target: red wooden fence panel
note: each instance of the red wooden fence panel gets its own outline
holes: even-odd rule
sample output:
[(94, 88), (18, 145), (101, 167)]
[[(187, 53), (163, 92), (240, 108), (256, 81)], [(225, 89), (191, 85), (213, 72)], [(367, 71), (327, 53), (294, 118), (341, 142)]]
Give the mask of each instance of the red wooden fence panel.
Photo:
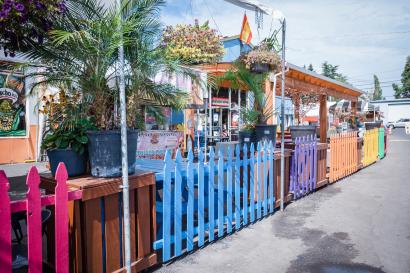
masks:
[(8, 180), (4, 172), (0, 170), (0, 264), (1, 272), (8, 273), (12, 272), (11, 222), (11, 213), (26, 211), (27, 223), (28, 273), (41, 273), (43, 261), (42, 252), (42, 207), (51, 205), (55, 205), (55, 235), (56, 253), (48, 253), (48, 255), (55, 255), (55, 272), (60, 273), (68, 273), (69, 269), (68, 224), (68, 201), (81, 199), (82, 195), (82, 191), (76, 191), (68, 192), (68, 188), (66, 182), (68, 177), (66, 169), (63, 163), (59, 163), (56, 174), (57, 185), (55, 189), (56, 195), (51, 195), (41, 196), (39, 185), (40, 185), (40, 178), (36, 167), (31, 167), (27, 177), (26, 183), (28, 187), (26, 199), (10, 202), (8, 190), (9, 186)]
[(11, 220), (10, 201), (8, 192), (9, 188), (8, 180), (4, 171), (0, 170), (0, 222), (2, 226), (0, 229), (0, 268), (6, 272), (10, 272), (12, 271), (11, 232)]

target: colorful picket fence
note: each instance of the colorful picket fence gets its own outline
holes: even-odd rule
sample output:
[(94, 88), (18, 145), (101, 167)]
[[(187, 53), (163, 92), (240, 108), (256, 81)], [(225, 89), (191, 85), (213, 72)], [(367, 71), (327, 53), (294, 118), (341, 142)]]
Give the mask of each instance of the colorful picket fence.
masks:
[(364, 167), (365, 167), (377, 161), (378, 157), (378, 149), (379, 143), (378, 145), (379, 137), (379, 130), (380, 129), (377, 128), (366, 131), (364, 134), (363, 151), (363, 158), (362, 162)]
[(317, 143), (316, 138), (313, 134), (312, 136), (297, 137), (295, 140), (295, 148), (292, 156), (291, 163), (290, 186), (290, 191), (292, 192), (295, 199), (299, 198), (315, 190), (317, 181)]
[(330, 142), (329, 146), (330, 150), (329, 171), (329, 183), (337, 182), (336, 181), (354, 173), (358, 170), (358, 159), (359, 153), (357, 148), (358, 144), (358, 140), (357, 131), (351, 132), (336, 134), (330, 136)]
[(379, 128), (378, 135), (378, 155), (379, 159), (380, 159), (384, 158), (385, 154), (385, 132), (384, 128)]
[(236, 231), (245, 226), (273, 213), (275, 208), (274, 177), (274, 146), (272, 142), (268, 143), (258, 143), (256, 151), (253, 144), (249, 147), (245, 146), (241, 147), (237, 144), (234, 152), (229, 146), (226, 159), (220, 149), (217, 159), (211, 146), (208, 163), (204, 162), (204, 155), (202, 151), (199, 152), (198, 163), (194, 163), (192, 149), (188, 154), (188, 164), (186, 170), (181, 167), (182, 156), (178, 149), (175, 160), (171, 160), (171, 154), (167, 152), (165, 159), (163, 189), (163, 201), (162, 238), (154, 243), (154, 249), (162, 249), (162, 258), (164, 262), (193, 250), (196, 242), (198, 247), (202, 247), (205, 243), (210, 242)]
[[(17, 201), (10, 202), (8, 190), (9, 190), (9, 183), (4, 171), (0, 170), (0, 221), (1, 225), (0, 232), (0, 264), (1, 272), (8, 273), (12, 273), (12, 252), (11, 229), (11, 214), (19, 212), (26, 212), (27, 226), (28, 269), (28, 273), (40, 273), (43, 271), (42, 242), (42, 207), (49, 206), (54, 206), (55, 215), (55, 272), (60, 273), (68, 273), (69, 269), (68, 201), (73, 200), (81, 199), (82, 191), (75, 191), (69, 192), (66, 184), (67, 178), (67, 172), (63, 163), (59, 164), (56, 174), (56, 178), (57, 184), (55, 188), (55, 194), (42, 196), (40, 192), (40, 178), (36, 167), (31, 167), (27, 177), (26, 183), (28, 187), (26, 199)], [(52, 253), (47, 254), (52, 256)]]

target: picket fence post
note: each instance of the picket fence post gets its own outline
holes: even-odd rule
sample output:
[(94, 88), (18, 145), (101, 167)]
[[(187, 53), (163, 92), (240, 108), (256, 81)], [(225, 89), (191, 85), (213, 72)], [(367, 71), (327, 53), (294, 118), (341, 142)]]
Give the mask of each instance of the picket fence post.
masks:
[(12, 273), (12, 255), (11, 232), (11, 214), (9, 192), (8, 194), (9, 187), (9, 183), (5, 173), (3, 170), (0, 170), (0, 222), (2, 226), (0, 229), (0, 268), (6, 273)]

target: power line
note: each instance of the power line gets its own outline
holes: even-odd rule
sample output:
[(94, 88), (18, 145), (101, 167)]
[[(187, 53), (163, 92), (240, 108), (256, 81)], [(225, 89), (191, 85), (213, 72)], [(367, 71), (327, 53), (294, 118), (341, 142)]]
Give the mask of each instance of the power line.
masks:
[(212, 20), (214, 23), (218, 31), (221, 35), (223, 35), (217, 23), (216, 22), (216, 21), (213, 16), (207, 3), (207, 0), (202, 0), (202, 2), (206, 7)]
[[(379, 83), (381, 84), (394, 83), (402, 81), (399, 79), (400, 80), (385, 81), (380, 81)], [(370, 82), (372, 83), (362, 84), (355, 84), (356, 88), (357, 87), (363, 86), (374, 85), (374, 82)]]
[(376, 36), (389, 35), (406, 34), (410, 34), (410, 30), (405, 30), (407, 31), (395, 31), (389, 32), (369, 33), (360, 33), (350, 34), (346, 34), (331, 36), (319, 36), (307, 38), (305, 37), (306, 38), (299, 37), (301, 38), (289, 38), (292, 40), (310, 40), (333, 38), (333, 39), (351, 37), (361, 37)]

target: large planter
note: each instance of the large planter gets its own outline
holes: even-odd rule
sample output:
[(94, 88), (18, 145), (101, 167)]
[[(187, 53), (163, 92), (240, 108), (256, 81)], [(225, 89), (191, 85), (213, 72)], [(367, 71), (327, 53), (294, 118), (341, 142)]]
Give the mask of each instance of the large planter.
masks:
[(251, 71), (255, 73), (266, 73), (270, 71), (270, 66), (269, 64), (259, 63), (252, 63), (251, 66)]
[(253, 130), (247, 130), (245, 131), (239, 131), (239, 142), (241, 146), (241, 150), (244, 144), (246, 144), (249, 152), (250, 146), (253, 142), (255, 146), (255, 131)]
[(292, 126), (288, 127), (290, 128), (291, 135), (293, 142), (298, 137), (309, 136), (313, 135), (316, 136), (316, 130), (317, 126), (315, 125), (307, 125), (305, 126)]
[[(120, 131), (112, 130), (114, 131), (92, 131), (88, 132), (88, 136), (89, 140), (88, 147), (91, 171), (92, 176), (99, 177), (118, 177), (122, 175), (121, 143), (121, 135)], [(135, 172), (136, 153), (137, 145), (138, 131), (134, 130), (129, 130), (127, 133), (127, 140), (128, 170), (129, 175)]]
[(256, 142), (267, 141), (272, 141), (273, 143), (274, 148), (276, 144), (276, 133), (277, 125), (256, 125), (255, 130), (255, 140)]
[(382, 126), (382, 121), (376, 121), (374, 122), (366, 122), (365, 125), (366, 130), (369, 130), (377, 128), (381, 128)]
[(61, 162), (65, 164), (67, 171), (69, 177), (73, 177), (81, 175), (85, 173), (87, 164), (87, 158), (85, 153), (80, 154), (71, 149), (54, 149), (47, 151), (47, 155), (50, 163), (50, 167), (52, 175), (54, 178), (59, 163)]

